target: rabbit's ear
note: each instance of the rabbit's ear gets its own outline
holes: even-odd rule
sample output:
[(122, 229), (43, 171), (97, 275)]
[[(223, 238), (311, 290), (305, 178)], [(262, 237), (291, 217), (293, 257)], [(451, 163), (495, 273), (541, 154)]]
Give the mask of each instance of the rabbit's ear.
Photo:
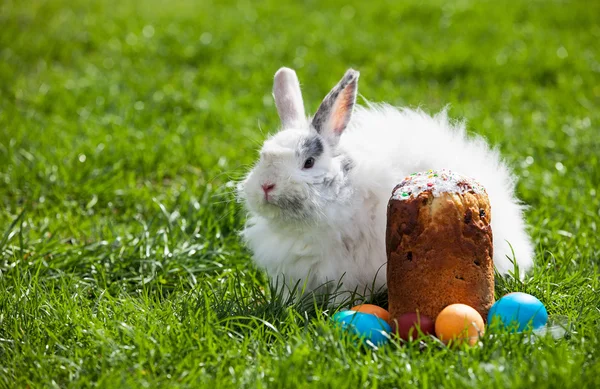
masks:
[(282, 67), (275, 73), (274, 80), (273, 93), (278, 113), (284, 128), (288, 128), (292, 126), (296, 123), (300, 123), (305, 120), (305, 112), (299, 82), (294, 70), (288, 68)]
[(324, 99), (312, 120), (312, 125), (318, 132), (329, 140), (333, 145), (337, 144), (339, 137), (348, 125), (356, 99), (358, 83), (359, 72), (350, 68), (340, 81), (330, 92)]

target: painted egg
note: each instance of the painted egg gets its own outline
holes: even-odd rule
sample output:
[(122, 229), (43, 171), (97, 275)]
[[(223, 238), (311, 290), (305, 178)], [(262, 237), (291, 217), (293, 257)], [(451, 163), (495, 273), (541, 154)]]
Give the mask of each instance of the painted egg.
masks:
[(537, 329), (546, 325), (548, 318), (548, 314), (546, 308), (540, 300), (530, 294), (518, 292), (514, 292), (506, 295), (500, 299), (493, 305), (488, 314), (488, 323), (490, 324), (497, 320), (501, 322), (504, 327), (509, 328), (515, 328), (520, 332), (531, 326), (532, 329)]
[(336, 313), (333, 317), (334, 322), (340, 323), (344, 329), (349, 331), (361, 337), (365, 342), (369, 341), (373, 344), (379, 346), (388, 342), (391, 329), (388, 323), (374, 315), (350, 310)]
[(415, 339), (419, 337), (422, 332), (425, 335), (434, 334), (435, 330), (434, 321), (427, 316), (415, 313), (407, 313), (402, 315), (391, 323), (394, 332), (403, 339), (406, 340)]
[(374, 315), (389, 323), (390, 315), (388, 311), (378, 306), (371, 304), (361, 304), (363, 305), (358, 305), (350, 309), (353, 311), (356, 311)]
[(333, 317), (333, 320), (337, 322), (339, 322), (347, 316), (355, 315), (356, 311), (348, 310), (344, 310), (346, 311), (341, 311), (336, 313)]
[(473, 308), (464, 304), (452, 304), (443, 309), (438, 315), (435, 322), (435, 332), (438, 338), (445, 343), (452, 341), (453, 344), (459, 344), (465, 342), (471, 345), (476, 344), (479, 337), (484, 331), (484, 321), (480, 314)]

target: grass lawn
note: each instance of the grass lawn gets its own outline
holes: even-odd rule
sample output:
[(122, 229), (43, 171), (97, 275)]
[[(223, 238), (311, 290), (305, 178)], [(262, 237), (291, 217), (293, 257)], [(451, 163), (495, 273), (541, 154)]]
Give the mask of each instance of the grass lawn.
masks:
[[(343, 1), (309, 1), (281, 6), (279, 1), (163, 1), (2, 0), (0, 12), (0, 387), (305, 387), (310, 383), (325, 387), (465, 388), (470, 387), (600, 387), (600, 1), (369, 1), (350, 5)], [(522, 282), (508, 277), (497, 282), (497, 295), (520, 290), (540, 297), (552, 317), (566, 316), (572, 325), (564, 339), (543, 338), (528, 344), (525, 336), (489, 332), (478, 347), (448, 350), (429, 340), (421, 351), (416, 343), (403, 346), (396, 342), (375, 352), (358, 348), (327, 321), (330, 313), (317, 306), (287, 303), (271, 292), (265, 275), (254, 267), (236, 232), (244, 225), (244, 214), (231, 196), (232, 181), (240, 178), (256, 157), (256, 148), (279, 123), (271, 95), (273, 73), (281, 66), (295, 67), (302, 82), (307, 110), (312, 111), (350, 65), (361, 71), (359, 92), (369, 100), (416, 106), (435, 113), (449, 103), (452, 118), (467, 118), (471, 132), (482, 134), (498, 147), (519, 176), (518, 195), (531, 207), (526, 215), (536, 247), (536, 269)]]

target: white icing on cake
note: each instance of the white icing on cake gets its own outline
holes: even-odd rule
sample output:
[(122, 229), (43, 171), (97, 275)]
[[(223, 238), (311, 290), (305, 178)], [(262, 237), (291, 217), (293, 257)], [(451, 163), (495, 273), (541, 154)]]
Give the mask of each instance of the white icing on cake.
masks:
[(467, 192), (472, 192), (478, 194), (487, 194), (484, 187), (479, 183), (473, 179), (445, 169), (440, 170), (430, 170), (426, 172), (422, 172), (414, 173), (407, 177), (398, 185), (394, 189), (392, 193), (392, 199), (397, 200), (406, 200), (417, 197), (421, 193), (426, 192), (430, 192), (436, 197), (443, 193), (456, 193), (461, 194)]

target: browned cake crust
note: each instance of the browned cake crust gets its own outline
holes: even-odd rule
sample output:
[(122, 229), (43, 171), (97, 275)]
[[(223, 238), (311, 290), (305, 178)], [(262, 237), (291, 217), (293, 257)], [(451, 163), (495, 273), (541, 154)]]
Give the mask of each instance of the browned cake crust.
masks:
[(490, 206), (485, 189), (479, 192), (466, 190), (461, 193), (447, 192), (434, 194), (430, 191), (423, 191), (407, 199), (390, 199), (388, 206), (388, 213), (386, 242), (388, 259), (387, 272), (388, 295), (390, 318), (397, 318), (403, 314), (417, 311), (434, 319), (442, 309), (451, 304), (462, 303), (474, 307), (485, 319), (494, 299), (494, 272)]

